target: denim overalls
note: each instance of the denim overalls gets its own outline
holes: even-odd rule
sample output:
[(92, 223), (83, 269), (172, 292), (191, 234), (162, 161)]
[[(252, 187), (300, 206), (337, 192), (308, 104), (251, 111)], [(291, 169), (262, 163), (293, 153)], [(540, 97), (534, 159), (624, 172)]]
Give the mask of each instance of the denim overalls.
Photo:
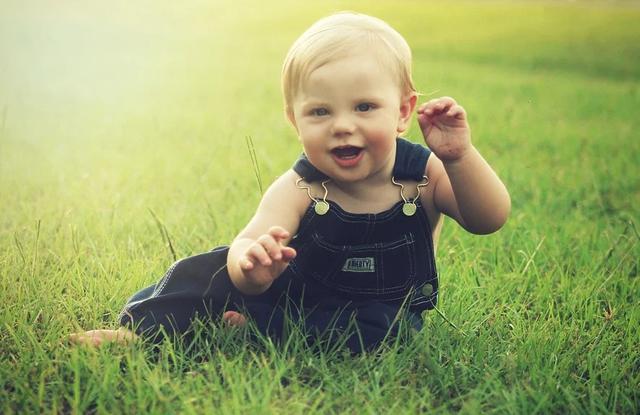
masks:
[[(393, 336), (397, 333), (399, 317), (418, 330), (421, 326), (420, 312), (435, 307), (437, 300), (438, 286), (431, 227), (418, 199), (416, 213), (410, 216), (404, 215), (402, 199), (387, 211), (375, 214), (357, 214), (346, 212), (329, 199), (330, 208), (326, 214), (319, 215), (314, 208), (315, 202), (311, 202), (301, 221), (298, 232), (288, 244), (296, 249), (298, 255), (265, 293), (255, 296), (243, 295), (231, 282), (226, 269), (228, 247), (217, 247), (213, 251), (176, 261), (159, 282), (140, 291), (130, 298), (120, 316), (120, 324), (136, 327), (137, 333), (153, 337), (161, 327), (170, 334), (187, 332), (194, 316), (219, 316), (224, 309), (242, 311), (252, 319), (261, 332), (278, 340), (284, 335), (286, 316), (303, 323), (310, 340), (336, 338), (333, 334), (356, 328), (345, 344), (354, 352), (373, 349), (387, 336)], [(399, 138), (393, 174), (396, 179), (422, 181), (430, 151), (424, 147)], [(327, 179), (302, 155), (292, 167), (307, 183)]]

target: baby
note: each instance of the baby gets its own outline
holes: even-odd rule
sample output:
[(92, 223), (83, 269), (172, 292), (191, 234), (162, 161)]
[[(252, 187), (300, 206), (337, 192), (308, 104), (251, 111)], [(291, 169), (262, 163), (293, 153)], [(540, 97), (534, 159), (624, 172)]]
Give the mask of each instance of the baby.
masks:
[[(120, 318), (120, 330), (95, 330), (71, 335), (73, 342), (98, 345), (106, 341), (126, 342), (141, 336), (155, 340), (160, 332), (172, 335), (187, 333), (194, 317), (220, 317), (230, 325), (243, 325), (249, 317), (260, 331), (276, 338), (282, 336), (285, 321), (292, 318), (303, 325), (312, 341), (331, 332), (348, 333), (351, 327), (357, 332), (344, 343), (354, 352), (376, 348), (387, 336), (396, 334), (399, 321), (406, 321), (415, 328), (421, 328), (421, 312), (435, 307), (438, 291), (435, 249), (445, 214), (451, 217), (470, 233), (485, 234), (498, 230), (508, 218), (511, 202), (505, 186), (472, 144), (465, 110), (450, 96), (430, 100), (416, 108), (418, 96), (411, 77), (411, 50), (402, 36), (381, 19), (345, 11), (319, 20), (296, 40), (286, 56), (282, 72), (282, 85), (286, 114), (303, 146), (304, 154), (269, 187), (251, 220), (230, 245), (176, 262), (159, 282), (138, 292), (126, 304)], [(428, 148), (397, 137), (409, 127), (414, 110)]]

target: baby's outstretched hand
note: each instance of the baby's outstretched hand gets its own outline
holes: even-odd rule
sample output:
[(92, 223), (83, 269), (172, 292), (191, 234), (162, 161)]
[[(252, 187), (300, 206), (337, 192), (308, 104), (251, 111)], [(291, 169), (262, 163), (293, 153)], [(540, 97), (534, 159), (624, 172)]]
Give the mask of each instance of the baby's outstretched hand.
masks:
[(471, 147), (470, 132), (465, 110), (452, 98), (448, 97), (441, 97), (430, 101), (421, 105), (417, 110), (418, 115), (417, 119), (423, 134), (426, 143), (439, 159), (445, 162), (450, 162), (462, 158)]
[(239, 262), (240, 268), (247, 279), (253, 284), (260, 287), (271, 284), (282, 273), (289, 263), (296, 255), (295, 249), (286, 246), (281, 242), (289, 237), (289, 232), (279, 226), (275, 226), (270, 228), (268, 232), (257, 238), (254, 243), (250, 245), (244, 255), (240, 257)]

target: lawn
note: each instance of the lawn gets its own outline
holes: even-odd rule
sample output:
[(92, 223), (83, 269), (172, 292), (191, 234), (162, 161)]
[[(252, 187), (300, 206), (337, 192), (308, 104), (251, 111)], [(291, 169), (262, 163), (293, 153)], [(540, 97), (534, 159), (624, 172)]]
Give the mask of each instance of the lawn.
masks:
[[(56, 3), (51, 5), (12, 1), (0, 5), (0, 364), (0, 413), (450, 413), (638, 413), (640, 409), (640, 136), (640, 9), (636, 2), (572, 2), (338, 1), (314, 2), (241, 0), (234, 2), (217, 1)], [(425, 314), (425, 328), (403, 343), (391, 343), (377, 353), (351, 357), (339, 349), (309, 350), (294, 333), (286, 345), (247, 341), (247, 332), (203, 324), (194, 344), (165, 342), (156, 350), (141, 344), (92, 350), (69, 346), (63, 336), (81, 329), (112, 327), (127, 296), (158, 279), (174, 260), (230, 242), (255, 211), (262, 189), (290, 166), (302, 149), (283, 114), (279, 86), (280, 65), (291, 42), (317, 18), (345, 8), (383, 17), (404, 35), (414, 50), (414, 78), (423, 100), (442, 95), (454, 96), (469, 113), (474, 143), (507, 184), (513, 201), (512, 217), (502, 230), (490, 236), (472, 236), (447, 219), (438, 249), (441, 292), (438, 310)], [(257, 180), (247, 142), (252, 141), (260, 172)], [(406, 136), (416, 143), (423, 140), (415, 123)]]

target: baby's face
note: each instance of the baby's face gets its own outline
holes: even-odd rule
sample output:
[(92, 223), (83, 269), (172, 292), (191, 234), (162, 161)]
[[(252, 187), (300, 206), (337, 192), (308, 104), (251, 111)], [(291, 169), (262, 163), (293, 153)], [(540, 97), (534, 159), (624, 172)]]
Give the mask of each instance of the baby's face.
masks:
[(303, 82), (294, 100), (289, 116), (297, 131), (307, 156), (312, 164), (335, 181), (353, 182), (378, 177), (389, 178), (395, 159), (395, 140), (398, 133), (407, 127), (415, 101), (415, 95), (404, 96), (391, 70), (387, 68), (372, 53), (356, 53), (355, 55), (338, 59), (313, 70)]

